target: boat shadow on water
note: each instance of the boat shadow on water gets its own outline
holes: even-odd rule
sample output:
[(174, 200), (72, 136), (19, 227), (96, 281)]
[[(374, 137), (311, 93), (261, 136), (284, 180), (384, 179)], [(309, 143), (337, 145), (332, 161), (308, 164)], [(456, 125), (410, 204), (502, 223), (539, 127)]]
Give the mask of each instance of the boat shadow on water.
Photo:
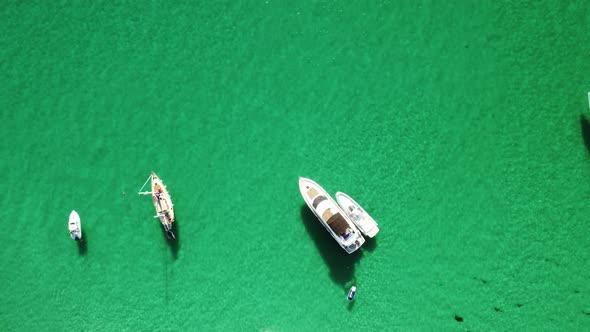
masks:
[(370, 252), (372, 252), (377, 248), (378, 244), (377, 245), (377, 240), (374, 236), (374, 238), (365, 237), (365, 242), (362, 247), (361, 250), (366, 250)]
[(321, 256), (330, 270), (330, 276), (335, 283), (343, 287), (354, 278), (355, 265), (362, 257), (362, 252), (360, 249), (351, 254), (347, 254), (331, 236), (307, 205), (303, 204), (300, 209), (301, 217), (308, 233), (314, 242)]
[(178, 256), (178, 252), (180, 247), (180, 236), (178, 222), (176, 221), (172, 223), (172, 227), (171, 229), (175, 236), (175, 239), (168, 239), (166, 233), (163, 229), (162, 225), (160, 224), (158, 225), (160, 229), (160, 231), (171, 251), (173, 259), (176, 260)]
[(78, 251), (80, 256), (85, 256), (87, 252), (87, 246), (88, 238), (86, 233), (82, 229), (82, 239), (78, 241), (77, 240)]
[(349, 301), (347, 305), (347, 307), (348, 311), (352, 311), (354, 307), (354, 304), (357, 302), (355, 301)]
[(589, 153), (590, 153), (590, 123), (588, 119), (583, 115), (580, 115), (580, 121), (582, 137), (586, 148)]

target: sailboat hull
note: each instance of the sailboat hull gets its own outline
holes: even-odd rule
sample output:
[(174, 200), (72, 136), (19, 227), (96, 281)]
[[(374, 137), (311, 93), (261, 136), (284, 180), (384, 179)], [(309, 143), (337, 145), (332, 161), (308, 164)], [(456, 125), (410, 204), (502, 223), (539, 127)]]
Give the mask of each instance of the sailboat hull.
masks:
[(172, 225), (175, 221), (175, 217), (173, 205), (170, 195), (166, 187), (158, 176), (153, 172), (151, 174), (151, 180), (152, 196), (153, 202), (156, 212), (156, 217), (159, 218), (160, 222), (163, 226), (169, 239), (175, 239), (174, 235), (171, 229)]

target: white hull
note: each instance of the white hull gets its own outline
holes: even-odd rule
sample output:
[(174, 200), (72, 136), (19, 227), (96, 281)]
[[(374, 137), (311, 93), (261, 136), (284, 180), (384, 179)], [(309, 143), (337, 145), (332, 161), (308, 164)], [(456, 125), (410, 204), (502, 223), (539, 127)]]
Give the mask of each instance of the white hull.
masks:
[(70, 215), (69, 217), (69, 221), (68, 226), (71, 238), (77, 241), (82, 239), (82, 234), (80, 218), (76, 211), (73, 210)]
[(349, 254), (361, 247), (365, 240), (349, 218), (341, 209), (338, 205), (323, 188), (313, 181), (305, 178), (299, 178), (299, 185), (300, 192), (309, 208), (311, 209), (326, 229), (344, 250)]
[(372, 239), (379, 231), (378, 225), (370, 215), (355, 201), (347, 195), (341, 192), (336, 192), (336, 198), (339, 204), (347, 215), (364, 235)]

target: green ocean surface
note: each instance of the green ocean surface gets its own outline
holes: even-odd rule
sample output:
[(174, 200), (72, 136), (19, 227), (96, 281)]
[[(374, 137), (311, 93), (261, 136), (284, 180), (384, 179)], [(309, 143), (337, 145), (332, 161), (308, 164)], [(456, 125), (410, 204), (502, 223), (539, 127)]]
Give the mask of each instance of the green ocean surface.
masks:
[[(590, 331), (590, 126), (587, 93), (590, 89), (590, 3), (586, 1), (268, 1), (4, 1), (0, 9), (0, 83), (2, 230), (0, 234), (0, 331), (475, 331)], [(307, 208), (298, 190), (298, 176), (311, 177), (332, 194), (342, 190), (360, 203), (380, 224), (381, 232), (353, 255), (346, 255)], [(135, 193), (153, 170), (166, 182), (175, 204), (177, 243), (168, 243), (161, 229), (150, 198)], [(86, 242), (79, 247), (67, 234), (68, 214), (74, 209), (80, 214)], [(345, 292), (354, 283), (358, 289), (354, 302), (347, 302)]]

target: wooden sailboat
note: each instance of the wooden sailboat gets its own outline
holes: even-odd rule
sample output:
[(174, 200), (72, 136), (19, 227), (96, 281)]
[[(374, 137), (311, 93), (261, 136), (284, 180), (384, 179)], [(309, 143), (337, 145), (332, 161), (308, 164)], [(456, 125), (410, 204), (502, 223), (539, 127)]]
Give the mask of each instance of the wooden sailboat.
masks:
[[(153, 171), (138, 193), (141, 195), (152, 195), (153, 203), (157, 213), (155, 218), (159, 218), (168, 239), (175, 239), (175, 235), (172, 231), (172, 224), (175, 220), (173, 205), (171, 198), (166, 187), (158, 176)], [(151, 178), (151, 191), (142, 192), (142, 190)]]

